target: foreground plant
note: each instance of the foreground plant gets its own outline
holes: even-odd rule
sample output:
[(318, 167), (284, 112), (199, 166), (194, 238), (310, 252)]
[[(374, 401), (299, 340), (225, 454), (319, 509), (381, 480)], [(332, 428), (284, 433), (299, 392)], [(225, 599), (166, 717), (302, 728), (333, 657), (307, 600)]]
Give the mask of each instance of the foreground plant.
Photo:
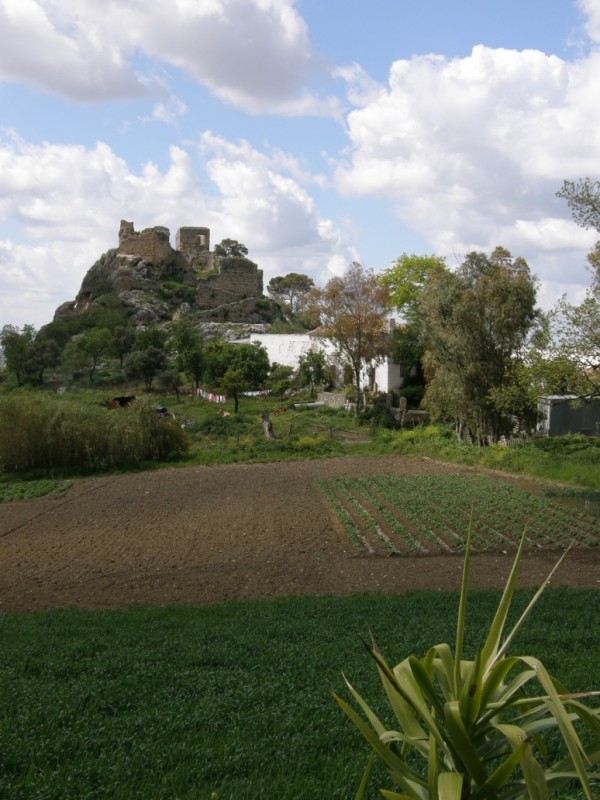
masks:
[[(533, 656), (508, 656), (508, 648), (566, 554), (562, 556), (508, 635), (502, 640), (507, 615), (516, 584), (525, 538), (524, 533), (513, 566), (486, 640), (472, 661), (463, 659), (466, 602), (472, 537), (469, 529), (464, 563), (454, 655), (448, 643), (433, 646), (421, 660), (413, 654), (391, 669), (373, 642), (368, 648), (376, 664), (390, 706), (396, 720), (394, 729), (388, 729), (355, 689), (347, 682), (348, 688), (363, 715), (334, 693), (336, 700), (373, 749), (355, 800), (363, 798), (374, 762), (380, 758), (399, 791), (380, 790), (387, 800), (508, 800), (519, 798), (546, 800), (573, 780), (578, 780), (585, 799), (594, 800), (590, 781), (600, 777), (589, 770), (600, 758), (600, 708), (591, 708), (582, 701), (600, 695), (600, 691), (572, 694), (548, 673), (543, 664)], [(565, 747), (560, 759), (551, 764), (546, 744), (548, 732), (560, 737)], [(587, 730), (584, 745), (575, 726)]]

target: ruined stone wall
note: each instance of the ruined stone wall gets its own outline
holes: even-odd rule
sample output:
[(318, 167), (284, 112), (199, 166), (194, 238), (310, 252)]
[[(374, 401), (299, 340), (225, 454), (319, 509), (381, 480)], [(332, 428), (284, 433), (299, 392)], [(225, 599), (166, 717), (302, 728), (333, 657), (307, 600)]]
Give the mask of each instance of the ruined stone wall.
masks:
[(199, 281), (195, 304), (198, 308), (205, 309), (252, 297), (263, 297), (263, 274), (251, 260), (243, 258), (220, 258), (214, 260), (219, 272)]
[[(136, 232), (133, 223), (123, 220), (120, 225), (117, 257), (118, 271), (124, 275), (130, 271), (129, 259), (139, 259), (147, 265), (146, 273), (141, 274), (140, 270), (145, 264), (136, 265), (137, 288), (144, 288), (147, 281), (175, 274), (180, 281), (185, 274), (189, 285), (197, 285), (197, 295), (194, 305), (199, 309), (208, 309), (250, 298), (263, 298), (263, 273), (251, 259), (237, 257), (217, 257), (210, 250), (210, 229), (203, 227), (181, 227), (176, 234), (176, 250), (169, 245), (169, 229), (159, 226)], [(132, 288), (130, 279), (122, 288)], [(207, 274), (197, 279), (198, 272)]]
[(176, 239), (176, 248), (187, 260), (191, 268), (195, 270), (199, 270), (208, 271), (213, 269), (213, 253), (210, 252), (210, 229), (205, 227), (183, 227), (177, 230)]
[(172, 262), (174, 258), (174, 253), (169, 241), (170, 232), (168, 228), (160, 226), (145, 229), (140, 232), (135, 232), (133, 223), (122, 220), (120, 225), (118, 254), (122, 256), (137, 257), (159, 266)]

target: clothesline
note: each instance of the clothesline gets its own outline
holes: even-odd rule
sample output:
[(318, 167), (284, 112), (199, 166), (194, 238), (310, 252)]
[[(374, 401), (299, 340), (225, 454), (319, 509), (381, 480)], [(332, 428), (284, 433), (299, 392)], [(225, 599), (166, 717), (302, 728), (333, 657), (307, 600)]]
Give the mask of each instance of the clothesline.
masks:
[(209, 402), (224, 404), (227, 400), (226, 396), (213, 393), (197, 387), (196, 392), (196, 396), (206, 400)]
[[(196, 396), (211, 402), (223, 404), (227, 402), (227, 398), (226, 396), (207, 391), (201, 388), (196, 388)], [(270, 390), (257, 390), (242, 392), (240, 394), (247, 397), (257, 397), (270, 395)]]

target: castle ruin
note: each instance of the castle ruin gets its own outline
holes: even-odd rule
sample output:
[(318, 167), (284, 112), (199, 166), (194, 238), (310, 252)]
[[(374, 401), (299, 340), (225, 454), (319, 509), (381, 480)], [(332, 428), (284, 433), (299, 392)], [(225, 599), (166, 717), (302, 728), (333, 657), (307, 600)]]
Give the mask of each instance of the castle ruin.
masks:
[(133, 318), (141, 324), (147, 318), (167, 319), (179, 313), (183, 302), (197, 318), (219, 320), (253, 318), (259, 315), (260, 302), (265, 303), (263, 292), (263, 273), (249, 258), (217, 255), (210, 248), (210, 229), (206, 227), (182, 227), (177, 230), (175, 248), (171, 246), (169, 229), (163, 226), (156, 226), (139, 231), (135, 230), (133, 222), (122, 220), (119, 228), (117, 248), (107, 252), (88, 270), (75, 301), (65, 303), (57, 310), (55, 317), (66, 319), (85, 312), (107, 295), (116, 295), (124, 306), (132, 308)]

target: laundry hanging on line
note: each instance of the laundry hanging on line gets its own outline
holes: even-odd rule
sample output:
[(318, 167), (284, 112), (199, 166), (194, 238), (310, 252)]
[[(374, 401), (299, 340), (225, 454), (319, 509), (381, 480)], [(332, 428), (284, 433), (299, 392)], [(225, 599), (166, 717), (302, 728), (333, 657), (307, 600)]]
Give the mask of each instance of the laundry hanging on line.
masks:
[(224, 404), (227, 400), (226, 396), (213, 393), (197, 387), (196, 392), (196, 396), (208, 401), (209, 402)]

